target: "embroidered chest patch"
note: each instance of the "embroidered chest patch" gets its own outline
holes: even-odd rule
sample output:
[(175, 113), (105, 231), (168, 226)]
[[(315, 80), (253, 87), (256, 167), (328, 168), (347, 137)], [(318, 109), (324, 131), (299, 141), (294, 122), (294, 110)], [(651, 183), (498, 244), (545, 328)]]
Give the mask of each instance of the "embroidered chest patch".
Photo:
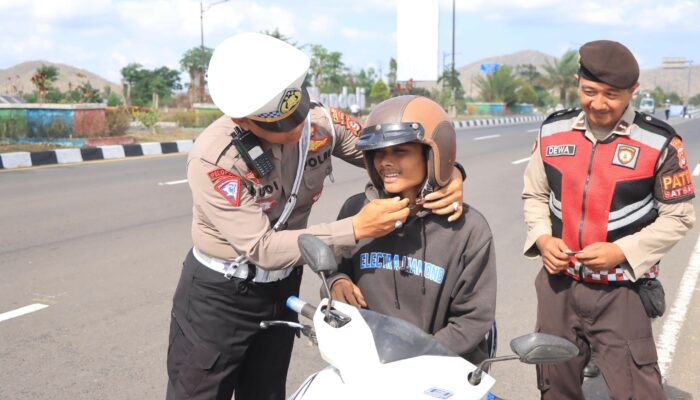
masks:
[(571, 145), (565, 144), (567, 145), (555, 145), (547, 146), (546, 151), (546, 157), (569, 156), (574, 156), (576, 151), (576, 145)]
[(239, 177), (233, 175), (233, 177), (223, 180), (215, 184), (214, 188), (231, 204), (236, 207), (240, 206), (239, 205), (240, 199), (240, 191), (241, 181)]
[(615, 151), (612, 162), (615, 165), (632, 169), (636, 168), (636, 164), (639, 154), (639, 147), (629, 145), (625, 144), (618, 144)]

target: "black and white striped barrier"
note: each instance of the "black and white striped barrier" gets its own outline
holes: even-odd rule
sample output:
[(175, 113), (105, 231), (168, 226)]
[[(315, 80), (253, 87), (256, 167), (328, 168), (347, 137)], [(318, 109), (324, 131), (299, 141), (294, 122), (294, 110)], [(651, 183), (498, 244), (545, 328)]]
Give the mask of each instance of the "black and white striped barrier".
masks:
[(87, 161), (115, 159), (139, 156), (189, 152), (192, 147), (193, 140), (180, 140), (173, 142), (156, 142), (122, 145), (109, 145), (87, 148), (61, 149), (37, 152), (13, 152), (0, 154), (0, 169), (8, 169), (46, 165), (76, 163)]
[(519, 117), (506, 117), (500, 118), (482, 119), (478, 119), (461, 121), (457, 121), (453, 122), (454, 128), (465, 128), (485, 126), (504, 125), (516, 124), (521, 123), (538, 121), (542, 121), (546, 118), (543, 116), (523, 116)]
[[(0, 169), (9, 169), (56, 164), (62, 164), (77, 163), (85, 161), (115, 159), (139, 156), (189, 152), (192, 147), (193, 140), (181, 140), (173, 142), (157, 142), (123, 145), (109, 145), (87, 148), (61, 149), (37, 152), (22, 152), (0, 153)], [(510, 117), (461, 121), (452, 122), (455, 128), (465, 128), (483, 126), (515, 124), (543, 120), (545, 116), (525, 116), (521, 117)]]

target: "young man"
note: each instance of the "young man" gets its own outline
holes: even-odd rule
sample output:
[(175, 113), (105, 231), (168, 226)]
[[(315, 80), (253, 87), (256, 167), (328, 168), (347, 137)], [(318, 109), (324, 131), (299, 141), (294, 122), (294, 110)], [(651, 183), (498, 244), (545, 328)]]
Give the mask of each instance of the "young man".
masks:
[(426, 194), (446, 183), (456, 155), (455, 131), (449, 118), (442, 108), (430, 99), (414, 96), (400, 96), (380, 103), (369, 115), (356, 147), (364, 153), (366, 165), (371, 181), (364, 192), (348, 199), (340, 212), (339, 219), (352, 215), (365, 205), (381, 199), (397, 197), (408, 200), (411, 212), (404, 225), (384, 237), (362, 239), (341, 263), (339, 273), (329, 279), (334, 298), (352, 305), (363, 307), (410, 322), (431, 334), (450, 349), (474, 363), (478, 363), (489, 355), (491, 349), (486, 337), (494, 323), (496, 299), (496, 276), (495, 249), (490, 228), (482, 215), (468, 204), (453, 203), (454, 209), (464, 208), (463, 214), (451, 225), (422, 206)]
[(528, 232), (524, 252), (526, 256), (541, 256), (544, 265), (535, 282), (538, 299), (537, 331), (565, 337), (579, 346), (580, 354), (566, 363), (537, 366), (538, 384), (543, 399), (582, 399), (583, 370), (591, 355), (591, 346), (595, 349), (597, 363), (606, 381), (611, 399), (664, 399), (650, 319), (662, 313), (663, 294), (657, 281), (660, 259), (693, 225), (695, 218), (691, 201), (694, 194), (683, 143), (672, 127), (648, 115), (636, 113), (630, 103), (638, 85), (639, 67), (632, 53), (620, 43), (601, 40), (584, 44), (579, 51), (578, 93), (582, 109), (563, 111), (552, 114), (543, 123), (524, 177), (524, 209)]
[[(194, 246), (186, 257), (173, 301), (167, 364), (169, 378), (167, 399), (231, 399), (234, 389), (237, 400), (284, 399), (286, 378), (294, 337), (293, 330), (280, 328), (260, 330), (261, 320), (296, 319), (296, 314), (285, 307), (286, 297), (298, 294), (303, 262), (297, 246), (297, 237), (304, 233), (314, 234), (333, 247), (353, 246), (358, 239), (380, 236), (394, 230), (409, 214), (408, 201), (385, 200), (368, 205), (356, 215), (335, 222), (306, 227), (311, 207), (321, 195), (325, 178), (332, 171), (331, 154), (361, 167), (362, 153), (354, 149), (361, 124), (339, 111), (311, 103), (302, 85), (309, 67), (309, 58), (298, 49), (280, 40), (258, 33), (242, 33), (227, 39), (215, 49), (208, 70), (210, 93), (215, 104), (225, 115), (210, 125), (197, 139), (187, 159), (187, 175), (193, 199), (192, 237)], [(450, 169), (459, 179), (452, 180), (447, 190), (435, 194), (429, 205), (439, 213), (460, 215), (448, 205), (461, 198), (462, 181), (459, 171)]]

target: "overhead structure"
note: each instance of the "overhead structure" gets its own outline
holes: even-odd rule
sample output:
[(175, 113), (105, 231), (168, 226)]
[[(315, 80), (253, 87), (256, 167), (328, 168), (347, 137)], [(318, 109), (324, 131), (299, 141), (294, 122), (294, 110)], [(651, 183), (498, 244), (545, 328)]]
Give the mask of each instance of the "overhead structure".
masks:
[(399, 0), (397, 4), (397, 81), (438, 81), (438, 40), (439, 0)]

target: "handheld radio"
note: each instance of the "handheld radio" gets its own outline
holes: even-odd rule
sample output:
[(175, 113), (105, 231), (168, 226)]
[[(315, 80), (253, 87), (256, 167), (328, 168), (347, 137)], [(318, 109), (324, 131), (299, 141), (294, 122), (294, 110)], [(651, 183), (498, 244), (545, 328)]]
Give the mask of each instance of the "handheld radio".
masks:
[(232, 143), (236, 148), (239, 154), (244, 160), (248, 166), (257, 178), (262, 178), (270, 173), (275, 168), (267, 155), (263, 151), (258, 138), (250, 131), (244, 131), (237, 127), (236, 127), (232, 136)]

